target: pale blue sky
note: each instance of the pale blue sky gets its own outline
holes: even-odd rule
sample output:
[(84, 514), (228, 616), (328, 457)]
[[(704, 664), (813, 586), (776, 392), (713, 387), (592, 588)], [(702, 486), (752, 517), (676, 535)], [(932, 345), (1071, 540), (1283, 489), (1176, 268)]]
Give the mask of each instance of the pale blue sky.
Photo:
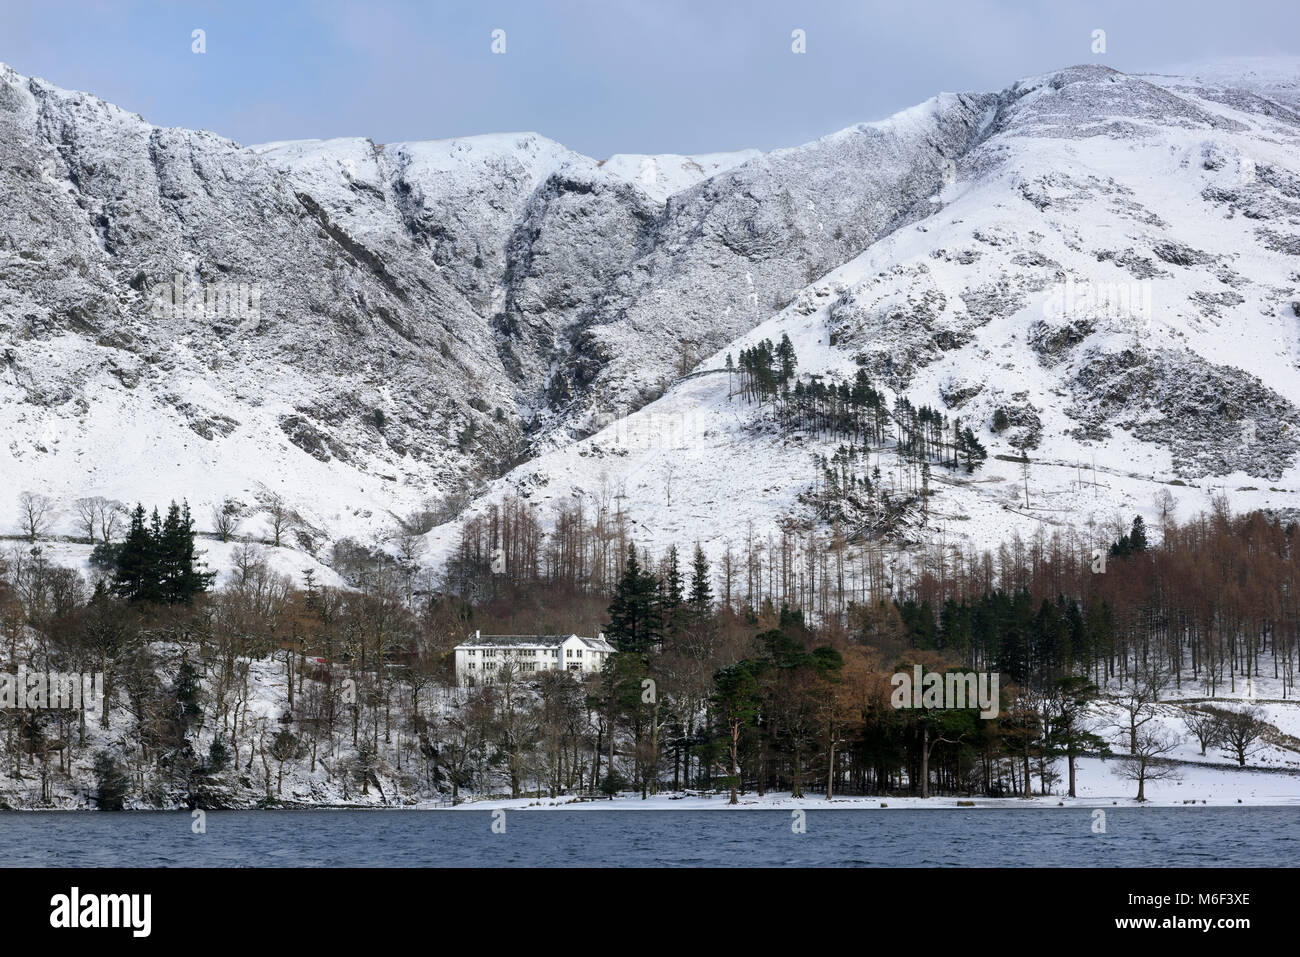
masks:
[[(881, 118), (944, 90), (998, 90), (1020, 77), (1086, 61), (1136, 71), (1222, 56), (1300, 54), (1300, 4), (1293, 0), (1076, 3), (984, 0), (903, 2), (646, 0), (441, 2), (437, 0), (164, 2), (160, 0), (0, 0), (0, 61), (61, 86), (93, 92), (159, 124), (209, 129), (247, 144), (276, 139), (361, 135), (385, 142), (533, 129), (597, 158), (617, 152), (695, 152), (797, 144), (854, 123)], [(206, 54), (191, 53), (191, 30), (206, 30)], [(506, 30), (506, 55), (491, 54), (491, 32)], [(807, 53), (791, 53), (791, 30), (806, 31)], [(1091, 52), (1093, 29), (1106, 30), (1107, 54)]]

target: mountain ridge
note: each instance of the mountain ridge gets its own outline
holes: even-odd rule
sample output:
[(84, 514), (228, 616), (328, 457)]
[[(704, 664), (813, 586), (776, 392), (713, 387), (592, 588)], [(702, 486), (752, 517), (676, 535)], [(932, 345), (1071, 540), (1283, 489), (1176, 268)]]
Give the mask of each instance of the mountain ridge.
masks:
[[(364, 138), (240, 145), (208, 133), (158, 128), (108, 103), (0, 68), (0, 161), (7, 193), (0, 205), (0, 411), (8, 441), (3, 469), (11, 485), (71, 497), (190, 497), (199, 515), (226, 495), (240, 499), (257, 529), (256, 510), (275, 494), (290, 498), (303, 519), (299, 547), (314, 552), (344, 535), (373, 540), (433, 500), (492, 484), (485, 504), (553, 459), (561, 473), (630, 412), (627, 430), (707, 385), (671, 384), (690, 370), (714, 368), (761, 329), (794, 331), (807, 366), (842, 375), (861, 367), (882, 385), (921, 392), (950, 413), (973, 417), (987, 441), (995, 409), (1011, 414), (1017, 441), (1070, 430), (1075, 451), (1091, 449), (1127, 414), (1122, 457), (1151, 446), (1232, 474), (1295, 486), (1295, 349), (1280, 338), (1298, 280), (1278, 264), (1295, 255), (1300, 172), (1284, 158), (1300, 124), (1289, 104), (1233, 85), (1081, 65), (1019, 81), (997, 94), (941, 94), (885, 120), (848, 127), (798, 147), (689, 157), (625, 155), (595, 161), (534, 133), (378, 145)], [(1178, 320), (1157, 293), (1159, 342), (1126, 355), (1112, 340), (1143, 344), (1123, 316), (1082, 316), (1048, 322), (1040, 301), (1083, 265), (1079, 250), (1105, 267), (1094, 282), (1153, 282), (1176, 291)], [(1212, 448), (1167, 423), (1226, 382), (1261, 414), (1268, 449), (1243, 455)], [(158, 290), (178, 273), (200, 288), (238, 282), (261, 289), (260, 314), (241, 317), (151, 315)], [(1156, 140), (1204, 173), (1186, 237), (1174, 236), (1193, 194), (1125, 181), (1124, 164)], [(1016, 341), (1015, 373), (1068, 375), (1021, 398), (979, 386), (993, 357)], [(1161, 422), (1130, 401), (1136, 368), (1148, 380), (1183, 376), (1189, 389), (1169, 396)], [(1211, 345), (1234, 342), (1227, 320), (1278, 342), (1270, 357), (1211, 362)], [(1232, 219), (1245, 247), (1209, 249), (1207, 212)], [(679, 535), (717, 539), (718, 530), (673, 519)], [(1036, 225), (991, 215), (1000, 205), (1044, 218)], [(1214, 283), (1186, 291), (1169, 279), (1196, 283), (1197, 269), (1214, 270)], [(765, 522), (796, 506), (793, 494), (780, 494)], [(1123, 230), (1085, 213), (1099, 201)], [(954, 205), (984, 230), (942, 217)], [(727, 479), (717, 468), (699, 473), (701, 488)], [(1282, 314), (1243, 319), (1275, 299)], [(953, 241), (911, 245), (938, 228)], [(0, 501), (0, 519), (15, 525), (15, 503)], [(437, 555), (456, 526), (432, 535)], [(1071, 395), (1060, 407), (1046, 399), (1054, 387)], [(1172, 458), (1157, 464), (1170, 479), (1180, 476)], [(1254, 155), (1250, 183), (1236, 167)], [(1135, 490), (1114, 503), (1139, 509)], [(788, 463), (787, 485), (804, 478)]]

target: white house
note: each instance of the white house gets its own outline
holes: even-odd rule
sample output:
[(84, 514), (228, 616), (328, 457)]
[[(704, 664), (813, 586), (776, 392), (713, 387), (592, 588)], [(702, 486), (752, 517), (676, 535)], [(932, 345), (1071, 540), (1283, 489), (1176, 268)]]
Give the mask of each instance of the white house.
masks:
[(495, 673), (508, 663), (514, 666), (517, 674), (525, 676), (538, 671), (561, 670), (581, 674), (599, 672), (607, 659), (615, 650), (601, 633), (596, 639), (577, 635), (483, 635), (477, 631), (472, 636), (454, 648), (457, 683), (464, 686), (484, 681), (491, 682)]

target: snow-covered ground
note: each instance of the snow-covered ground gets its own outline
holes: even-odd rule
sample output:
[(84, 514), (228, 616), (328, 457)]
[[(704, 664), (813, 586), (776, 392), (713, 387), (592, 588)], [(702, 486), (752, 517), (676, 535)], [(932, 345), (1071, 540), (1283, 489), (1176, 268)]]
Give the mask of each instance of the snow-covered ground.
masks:
[[(200, 536), (195, 543), (199, 561), (206, 570), (218, 573), (213, 585), (218, 588), (228, 584), (239, 565), (248, 558), (265, 563), (270, 571), (286, 576), (298, 587), (304, 586), (304, 572), (311, 571), (317, 584), (333, 587), (346, 587), (346, 583), (336, 571), (305, 552), (295, 549), (233, 540), (225, 542)], [(102, 575), (90, 565), (91, 545), (73, 542), (42, 540), (40, 544), (44, 557), (53, 564), (77, 570), (88, 584), (96, 581)], [(25, 542), (12, 540), (0, 541), (0, 556), (16, 549), (25, 554), (32, 547)]]
[[(267, 774), (274, 801), (290, 806), (451, 808), (450, 790), (431, 791), (426, 784), (424, 761), (409, 734), (402, 739), (400, 760), (396, 734), (382, 742), (375, 780), (363, 795), (353, 765), (356, 756), (345, 721), (340, 722), (335, 754), (322, 741), (314, 770), (308, 757), (287, 760), (279, 783), (280, 768), (273, 758), (266, 765), (250, 751), (255, 739), (264, 747), (283, 725), (288, 703), (283, 656), (248, 661), (247, 696), (240, 721), (241, 763), (227, 770), (209, 793), (219, 795), (223, 806), (255, 807), (267, 800)], [(1240, 682), (1237, 694), (1214, 698), (1216, 707), (1258, 706), (1269, 724), (1293, 740), (1262, 744), (1248, 755), (1246, 768), (1214, 746), (1204, 757), (1180, 720), (1179, 700), (1204, 701), (1190, 684), (1179, 693), (1166, 693), (1154, 719), (1143, 730), (1159, 728), (1181, 740), (1168, 756), (1176, 764), (1176, 777), (1147, 781), (1146, 796), (1152, 805), (1300, 805), (1300, 754), (1295, 739), (1300, 731), (1300, 699), (1277, 700), (1272, 682), (1262, 681), (1253, 689)], [(829, 803), (814, 792), (797, 801), (786, 794), (743, 794), (739, 808), (830, 806), (852, 808), (958, 807), (957, 801), (973, 801), (976, 807), (1040, 807), (1133, 804), (1138, 785), (1120, 774), (1125, 746), (1124, 714), (1110, 701), (1095, 705), (1088, 718), (1090, 728), (1113, 745), (1113, 757), (1082, 757), (1077, 762), (1077, 798), (1066, 798), (1065, 760), (1050, 763), (1058, 776), (1049, 794), (1025, 798), (866, 796), (842, 796)], [(53, 773), (50, 802), (41, 801), (39, 767), (25, 761), (22, 780), (0, 773), (0, 807), (71, 809), (93, 807), (93, 758), (98, 749), (120, 750), (136, 738), (135, 720), (121, 700), (110, 709), (110, 727), (100, 729), (97, 714), (88, 715), (87, 747), (77, 749), (72, 776)], [(461, 789), (459, 808), (697, 809), (730, 807), (727, 794), (662, 793), (644, 801), (636, 794), (624, 794), (615, 799), (576, 797), (510, 799), (501, 796), (507, 782), (499, 771)], [(144, 793), (134, 786), (126, 807), (136, 809), (184, 806), (185, 790), (150, 771)], [(429, 686), (421, 694), (422, 707), (447, 715), (463, 701), (463, 692)], [(191, 730), (190, 738), (197, 756), (205, 756), (215, 733), (230, 734), (209, 721)], [(174, 675), (181, 652), (166, 645), (156, 647), (161, 670)], [(1035, 791), (1040, 787), (1037, 762), (1032, 764)], [(213, 688), (210, 675), (201, 682), (206, 694)], [(308, 729), (296, 724), (287, 726), (305, 736)], [(393, 721), (402, 721), (401, 709), (394, 708)]]
[(599, 164), (606, 173), (632, 182), (648, 195), (662, 203), (671, 196), (687, 189), (706, 179), (761, 156), (760, 150), (751, 149), (727, 152), (693, 155), (667, 154), (648, 155), (638, 154), (615, 154)]
[[(1080, 758), (1077, 763), (1076, 798), (1065, 796), (1065, 786), (1059, 786), (1059, 793), (1010, 798), (935, 796), (925, 798), (894, 795), (876, 796), (838, 796), (828, 802), (823, 793), (808, 792), (802, 799), (794, 799), (789, 792), (771, 792), (760, 797), (753, 791), (739, 796), (737, 806), (729, 804), (729, 793), (703, 794), (696, 792), (661, 793), (642, 799), (639, 793), (623, 793), (612, 799), (601, 798), (495, 798), (462, 803), (453, 810), (528, 809), (626, 810), (783, 809), (899, 809), (971, 807), (1027, 808), (1135, 806), (1136, 784), (1117, 775), (1118, 759)], [(1229, 805), (1278, 806), (1300, 805), (1300, 774), (1239, 771), (1196, 765), (1179, 765), (1179, 777), (1146, 782), (1144, 806), (1225, 806)]]
[[(1125, 717), (1113, 705), (1103, 704), (1093, 708), (1089, 721), (1095, 732), (1113, 744), (1114, 755), (1108, 758), (1082, 757), (1076, 761), (1076, 798), (1067, 797), (1066, 763), (1062, 758), (1051, 764), (1060, 777), (1048, 795), (1040, 795), (1036, 763), (1033, 767), (1035, 794), (1031, 797), (990, 798), (938, 795), (925, 799), (891, 794), (882, 796), (839, 795), (827, 803), (824, 793), (810, 792), (797, 801), (787, 792), (773, 792), (760, 796), (752, 791), (739, 797), (738, 805), (729, 805), (729, 793), (667, 792), (642, 798), (639, 793), (623, 793), (614, 798), (488, 798), (457, 805), (458, 810), (507, 809), (648, 809), (815, 808), (826, 807), (852, 809), (911, 808), (1000, 807), (1086, 807), (1136, 804), (1137, 783), (1121, 775), (1124, 734), (1119, 727)], [(1204, 757), (1178, 718), (1183, 709), (1166, 702), (1145, 729), (1160, 728), (1181, 740), (1168, 757), (1177, 766), (1174, 776), (1146, 781), (1144, 793), (1148, 806), (1233, 805), (1278, 806), (1300, 804), (1300, 752), (1264, 743), (1249, 756), (1246, 768), (1239, 768), (1235, 758), (1212, 746)], [(1223, 709), (1253, 704), (1263, 712), (1264, 720), (1285, 734), (1296, 736), (1300, 729), (1300, 699), (1258, 703), (1242, 687), (1240, 695), (1215, 697), (1210, 703)], [(1187, 696), (1199, 702), (1204, 700), (1187, 688), (1184, 695), (1164, 696), (1169, 703)], [(1259, 691), (1266, 693), (1267, 683), (1259, 682)]]

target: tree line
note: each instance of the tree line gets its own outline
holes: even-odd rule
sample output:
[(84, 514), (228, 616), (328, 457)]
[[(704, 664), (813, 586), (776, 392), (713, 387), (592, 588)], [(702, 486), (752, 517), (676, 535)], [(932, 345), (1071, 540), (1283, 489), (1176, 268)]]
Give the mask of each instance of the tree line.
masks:
[[(4, 709), (4, 774), (51, 800), (89, 776), (101, 805), (289, 801), (326, 795), (463, 798), (497, 792), (595, 795), (686, 788), (833, 794), (1020, 794), (1051, 791), (1062, 772), (1073, 790), (1077, 757), (1113, 749), (1141, 787), (1161, 773), (1171, 745), (1153, 718), (1167, 691), (1191, 686), (1209, 696), (1268, 674), (1293, 695), (1298, 631), (1296, 527), (1262, 514), (1232, 515), (1223, 502), (1183, 524), (1166, 517), (1154, 541), (1140, 522), (1040, 535), (981, 552), (937, 543), (888, 555), (879, 541), (852, 553), (846, 543), (790, 531), (766, 550), (650, 554), (632, 543), (613, 496), (609, 513), (589, 516), (576, 503), (547, 529), (532, 508), (516, 501), (469, 532), (442, 576), (422, 582), (398, 542), (379, 550), (341, 541), (323, 556), (343, 585), (324, 585), (310, 569), (295, 580), (273, 570), (259, 545), (240, 545), (220, 586), (198, 560), (193, 523), (184, 504), (132, 512), (121, 542), (101, 549), (90, 578), (52, 564), (40, 545), (15, 545), (0, 560), (0, 647), (9, 670), (103, 671), (110, 710), (96, 719), (58, 709)], [(477, 628), (486, 633), (605, 633), (618, 650), (604, 670), (579, 681), (567, 673), (527, 673), (506, 662), (490, 685), (458, 686), (451, 649)], [(925, 673), (1000, 671), (1002, 708), (991, 721), (972, 708), (929, 711), (894, 707), (890, 676), (920, 666)], [(1246, 760), (1267, 726), (1211, 712), (1201, 742)], [(1092, 705), (1105, 697), (1115, 726), (1095, 726)], [(859, 559), (865, 575), (846, 584), (841, 573)]]

